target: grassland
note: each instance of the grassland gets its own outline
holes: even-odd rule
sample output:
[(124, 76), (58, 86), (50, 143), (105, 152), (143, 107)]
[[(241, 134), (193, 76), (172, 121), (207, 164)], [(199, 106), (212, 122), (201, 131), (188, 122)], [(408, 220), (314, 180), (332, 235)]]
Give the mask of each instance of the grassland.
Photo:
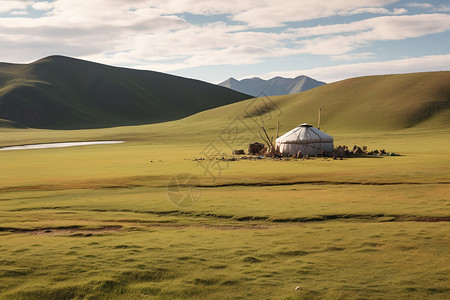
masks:
[[(0, 130), (0, 146), (47, 142), (99, 140), (125, 140), (123, 144), (51, 149), (0, 151), (0, 279), (0, 299), (138, 299), (427, 299), (449, 299), (450, 191), (450, 131), (447, 126), (445, 102), (438, 111), (414, 126), (406, 119), (384, 120), (382, 111), (358, 127), (358, 118), (324, 123), (328, 133), (335, 137), (336, 144), (361, 145), (403, 154), (399, 157), (293, 160), (252, 160), (222, 161), (214, 158), (230, 157), (231, 148), (241, 148), (258, 137), (257, 130), (262, 123), (272, 136), (278, 117), (282, 120), (281, 133), (304, 121), (300, 107), (317, 91), (311, 90), (296, 98), (271, 98), (269, 107), (259, 100), (248, 101), (204, 112), (179, 121), (143, 126), (67, 131), (5, 128)], [(191, 186), (176, 186), (171, 179), (184, 172), (196, 176), (201, 195), (194, 205), (179, 207), (170, 202), (168, 190), (178, 189), (183, 196), (191, 191)], [(212, 160), (196, 161), (207, 153), (215, 156)], [(416, 115), (424, 115), (422, 101), (414, 107), (422, 107)], [(373, 83), (380, 78), (367, 78)]]
[[(401, 153), (402, 157), (360, 158), (337, 161), (326, 159), (287, 161), (250, 160), (230, 162), (215, 181), (192, 159), (200, 157), (206, 143), (182, 141), (162, 143), (162, 138), (140, 139), (152, 126), (69, 132), (72, 140), (109, 139), (130, 137), (125, 144), (54, 149), (0, 152), (2, 171), (0, 176), (1, 272), (0, 297), (7, 299), (116, 298), (181, 299), (186, 298), (217, 299), (273, 299), (420, 298), (443, 299), (448, 296), (449, 268), (449, 198), (449, 131), (433, 135), (412, 131), (384, 134), (337, 134), (336, 138), (346, 144), (363, 143)], [(166, 187), (171, 177), (181, 173), (193, 173), (203, 185), (200, 200), (192, 207), (176, 207), (168, 200)], [(23, 140), (44, 139), (39, 133), (56, 142), (61, 132), (43, 132), (32, 130), (3, 130), (2, 136)]]

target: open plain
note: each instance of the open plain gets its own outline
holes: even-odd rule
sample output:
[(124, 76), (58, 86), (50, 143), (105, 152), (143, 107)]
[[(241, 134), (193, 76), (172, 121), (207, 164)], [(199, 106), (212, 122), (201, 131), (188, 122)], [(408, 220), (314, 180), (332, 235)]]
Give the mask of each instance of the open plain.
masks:
[(204, 112), (178, 121), (148, 125), (85, 130), (49, 130), (5, 128), (0, 130), (0, 147), (36, 143), (115, 140), (125, 143), (64, 148), (5, 151), (0, 152), (0, 299), (186, 299), (350, 299), (380, 298), (401, 299), (443, 299), (449, 296), (450, 138), (445, 111), (414, 126), (399, 126), (373, 119), (373, 131), (366, 125), (350, 129), (347, 123), (325, 123), (326, 132), (334, 136), (336, 145), (367, 145), (369, 149), (385, 149), (402, 155), (336, 159), (328, 158), (296, 159), (232, 159), (231, 148), (245, 148), (263, 123), (272, 135), (278, 119), (282, 119), (280, 133), (289, 130), (302, 117), (290, 112), (285, 104), (294, 105), (285, 98), (273, 98), (262, 113), (238, 114), (259, 99), (253, 99)]

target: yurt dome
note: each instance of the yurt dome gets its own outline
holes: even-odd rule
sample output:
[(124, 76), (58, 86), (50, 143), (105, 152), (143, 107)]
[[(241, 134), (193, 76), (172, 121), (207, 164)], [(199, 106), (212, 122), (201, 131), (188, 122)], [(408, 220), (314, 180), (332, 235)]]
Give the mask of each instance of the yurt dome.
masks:
[(281, 153), (295, 155), (300, 151), (304, 155), (317, 155), (324, 151), (327, 153), (331, 153), (334, 149), (334, 138), (306, 123), (305, 123), (298, 126), (276, 139), (276, 145)]

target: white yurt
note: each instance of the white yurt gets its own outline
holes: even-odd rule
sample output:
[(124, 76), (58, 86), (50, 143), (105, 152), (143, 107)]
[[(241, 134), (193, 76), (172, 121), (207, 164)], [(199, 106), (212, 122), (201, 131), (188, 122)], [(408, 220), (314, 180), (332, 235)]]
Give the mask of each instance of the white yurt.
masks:
[(327, 153), (331, 153), (334, 149), (333, 137), (306, 123), (305, 123), (298, 126), (276, 139), (276, 145), (281, 153), (295, 155), (300, 151), (304, 155), (317, 155), (324, 151)]

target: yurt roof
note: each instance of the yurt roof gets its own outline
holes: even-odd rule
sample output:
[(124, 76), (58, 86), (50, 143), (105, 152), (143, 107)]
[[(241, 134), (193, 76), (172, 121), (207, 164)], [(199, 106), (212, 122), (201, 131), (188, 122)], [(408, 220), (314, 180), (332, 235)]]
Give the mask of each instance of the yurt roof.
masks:
[(326, 134), (318, 129), (307, 123), (303, 123), (276, 139), (276, 143), (297, 143), (301, 144), (306, 143), (313, 143), (317, 142), (319, 143), (328, 142), (332, 142), (335, 140), (330, 135)]

